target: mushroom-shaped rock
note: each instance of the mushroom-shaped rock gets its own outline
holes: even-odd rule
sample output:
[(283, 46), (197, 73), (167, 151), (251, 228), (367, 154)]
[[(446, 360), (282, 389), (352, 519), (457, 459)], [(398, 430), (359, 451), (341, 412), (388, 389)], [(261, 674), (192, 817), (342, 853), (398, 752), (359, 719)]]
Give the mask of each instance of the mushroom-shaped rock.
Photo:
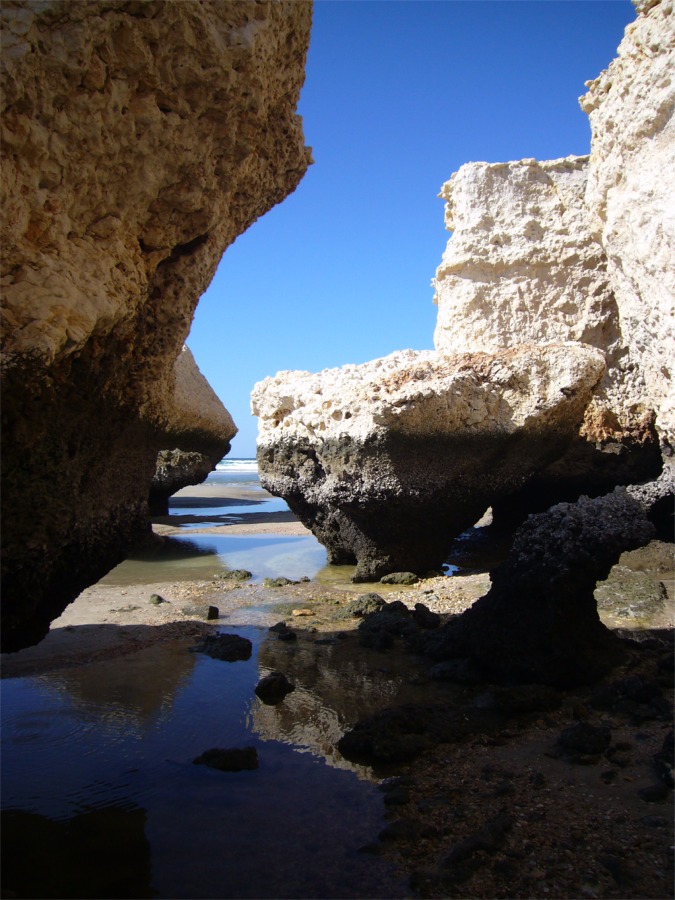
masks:
[(477, 521), (490, 503), (517, 490), (532, 474), (558, 457), (577, 432), (593, 390), (605, 372), (603, 353), (584, 345), (573, 342), (540, 346), (527, 345), (492, 354), (478, 353), (447, 356), (431, 351), (402, 351), (368, 363), (320, 372), (282, 372), (255, 385), (251, 408), (259, 418), (258, 463), (263, 487), (286, 500), (292, 510), (327, 548), (331, 563), (357, 562), (354, 581), (375, 580), (391, 572), (406, 571), (422, 574), (443, 564), (450, 540)]
[(472, 658), (479, 663), (488, 678), (566, 687), (589, 683), (607, 673), (622, 657), (621, 642), (600, 621), (594, 596), (596, 582), (605, 578), (624, 550), (634, 549), (647, 543), (653, 535), (653, 526), (648, 522), (643, 506), (619, 488), (613, 494), (593, 499), (582, 497), (575, 503), (560, 503), (544, 513), (529, 516), (516, 533), (510, 554), (505, 562), (491, 573), (492, 586), (489, 592), (458, 617), (431, 634), (425, 641), (426, 650), (434, 659)]

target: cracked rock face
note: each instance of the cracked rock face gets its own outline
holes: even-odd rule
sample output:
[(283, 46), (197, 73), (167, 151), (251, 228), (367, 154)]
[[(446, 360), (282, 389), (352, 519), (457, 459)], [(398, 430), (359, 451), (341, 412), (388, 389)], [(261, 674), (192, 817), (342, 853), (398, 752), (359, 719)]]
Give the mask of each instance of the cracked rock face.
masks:
[(354, 580), (373, 580), (393, 571), (425, 572), (441, 566), (450, 540), (477, 521), (493, 499), (514, 492), (536, 471), (561, 454), (578, 429), (593, 390), (604, 374), (604, 359), (600, 352), (577, 343), (522, 347), (493, 354), (478, 353), (446, 356), (430, 351), (402, 351), (373, 362), (319, 373), (283, 372), (256, 385), (252, 397), (252, 410), (259, 418), (258, 463), (264, 488), (281, 496), (327, 548), (332, 563), (358, 562)]
[(434, 280), (439, 311), (434, 343), (441, 352), (493, 351), (526, 342), (581, 341), (604, 352), (607, 370), (586, 411), (578, 439), (571, 444), (568, 454), (531, 484), (516, 506), (543, 509), (560, 499), (573, 499), (583, 491), (600, 495), (614, 486), (657, 476), (662, 462), (654, 425), (654, 410), (642, 370), (632, 355), (629, 336), (623, 327), (604, 250), (594, 235), (586, 202), (589, 157), (570, 157), (541, 163), (533, 159), (507, 163), (470, 163), (462, 167), (443, 187), (441, 195), (446, 201), (446, 227), (453, 232)]
[(580, 103), (589, 116), (592, 132), (589, 178), (586, 195), (593, 230), (606, 252), (608, 274), (616, 299), (622, 331), (633, 360), (638, 364), (657, 415), (656, 425), (663, 442), (675, 447), (675, 390), (673, 383), (675, 360), (675, 210), (671, 178), (666, 174), (675, 171), (675, 20), (672, 2), (649, 1), (638, 4), (638, 19), (627, 28), (616, 58), (598, 78), (588, 84), (589, 90)]
[(147, 527), (147, 497), (158, 454), (175, 426), (174, 364), (183, 346), (198, 298), (208, 286), (224, 249), (258, 217), (294, 190), (311, 160), (295, 110), (302, 82), (311, 20), (310, 3), (280, 2), (221, 3), (119, 2), (38, 3), (9, 0), (2, 5), (2, 220), (3, 349), (2, 418), (3, 650), (17, 649), (40, 639), (68, 602), (117, 563)]

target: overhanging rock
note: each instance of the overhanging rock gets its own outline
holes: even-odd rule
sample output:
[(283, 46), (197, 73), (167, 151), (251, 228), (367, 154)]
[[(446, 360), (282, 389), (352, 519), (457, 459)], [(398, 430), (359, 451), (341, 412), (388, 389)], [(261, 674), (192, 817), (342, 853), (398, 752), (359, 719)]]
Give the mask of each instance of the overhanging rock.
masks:
[(575, 342), (537, 346), (522, 346), (493, 354), (477, 353), (446, 356), (432, 351), (402, 351), (369, 363), (318, 372), (282, 372), (255, 385), (251, 407), (259, 419), (258, 461), (263, 487), (281, 497), (327, 548), (331, 563), (357, 562), (355, 581), (374, 580), (392, 571), (405, 570), (423, 574), (442, 565), (451, 540), (477, 520), (492, 501), (516, 491), (532, 474), (561, 455), (577, 431), (594, 388), (603, 376), (605, 364), (602, 352)]
[(251, 223), (295, 189), (311, 160), (296, 111), (311, 27), (312, 3), (266, 0), (245, 3), (117, 2), (37, 3), (15, 0), (2, 4), (2, 128), (0, 245), (3, 252), (2, 647), (12, 651), (39, 640), (68, 603), (121, 560), (148, 527), (148, 493), (159, 453), (173, 424), (174, 364), (188, 333), (197, 302), (207, 287), (225, 250)]

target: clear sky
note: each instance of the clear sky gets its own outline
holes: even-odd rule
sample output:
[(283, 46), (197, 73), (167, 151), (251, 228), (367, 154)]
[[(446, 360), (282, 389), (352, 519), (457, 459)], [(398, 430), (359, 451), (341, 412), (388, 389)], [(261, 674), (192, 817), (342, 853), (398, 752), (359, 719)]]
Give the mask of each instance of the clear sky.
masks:
[(200, 301), (188, 342), (202, 371), (240, 428), (229, 456), (254, 457), (257, 420), (250, 414), (250, 393), (254, 383), (283, 369), (316, 370), (379, 358), (395, 350), (432, 348), (436, 313), (430, 284), (449, 236), (443, 226), (444, 202), (437, 198), (441, 186), (465, 161), (509, 161), (526, 157), (549, 159), (590, 152), (590, 127), (577, 102), (587, 80), (595, 78), (614, 57), (626, 25), (636, 17), (630, 0), (318, 0), (315, 4), (310, 50), (299, 110), (315, 161), (294, 193), (259, 220), (226, 251), (211, 286)]

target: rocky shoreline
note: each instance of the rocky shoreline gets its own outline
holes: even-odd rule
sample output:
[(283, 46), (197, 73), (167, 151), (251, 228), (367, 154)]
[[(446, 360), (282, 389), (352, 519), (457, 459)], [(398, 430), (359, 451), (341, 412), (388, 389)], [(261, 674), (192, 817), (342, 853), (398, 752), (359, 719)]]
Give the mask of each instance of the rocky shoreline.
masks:
[[(451, 705), (438, 710), (420, 705), (393, 712), (377, 711), (346, 733), (373, 732), (370, 755), (355, 754), (379, 782), (388, 825), (363, 851), (388, 857), (410, 882), (411, 896), (491, 898), (540, 897), (667, 897), (672, 891), (672, 783), (663, 762), (671, 727), (675, 575), (671, 546), (656, 542), (625, 555), (598, 592), (602, 620), (623, 637), (634, 636), (623, 662), (595, 685), (564, 690), (531, 686), (499, 686), (467, 676), (466, 671), (442, 672), (429, 658), (413, 653), (405, 667), (411, 684), (437, 683), (439, 678), (455, 679)], [(69, 607), (42, 644), (3, 657), (3, 677), (29, 676), (116, 656), (122, 658), (158, 642), (182, 636), (203, 637), (227, 626), (253, 622), (265, 628), (284, 620), (293, 643), (272, 632), (265, 663), (286, 672), (292, 683), (295, 648), (323, 643), (331, 653), (374, 653), (379, 665), (396, 672), (406, 640), (420, 632), (431, 633), (429, 618), (436, 616), (440, 627), (454, 620), (490, 589), (490, 575), (479, 559), (502, 552), (478, 529), (455, 550), (466, 566), (452, 577), (435, 576), (412, 584), (369, 585), (382, 599), (369, 608), (356, 586), (338, 587), (311, 581), (258, 584), (222, 579), (139, 585), (94, 585)], [(276, 523), (254, 513), (258, 521), (208, 529), (249, 528), (263, 534), (276, 527), (301, 529), (298, 523)], [(422, 606), (428, 611), (425, 629), (412, 625)], [(216, 622), (205, 620), (209, 605), (220, 609)], [(374, 645), (372, 638), (384, 629), (392, 638)], [(656, 602), (646, 607), (640, 598), (654, 594), (657, 583)], [(353, 614), (366, 607), (376, 614)], [(190, 492), (212, 490), (207, 484)], [(343, 756), (355, 756), (343, 745)]]

